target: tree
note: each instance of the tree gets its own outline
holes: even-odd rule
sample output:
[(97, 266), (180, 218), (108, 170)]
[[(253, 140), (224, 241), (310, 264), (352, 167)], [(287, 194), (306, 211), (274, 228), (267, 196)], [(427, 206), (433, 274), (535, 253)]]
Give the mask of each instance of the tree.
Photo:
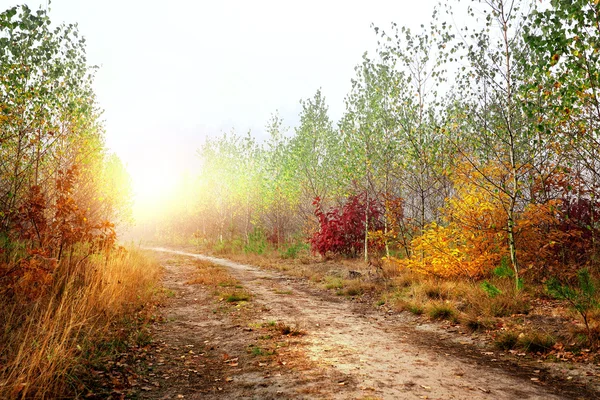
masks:
[(592, 207), (589, 211), (592, 220), (584, 224), (591, 235), (592, 247), (596, 248), (596, 205), (599, 195), (600, 164), (598, 161), (600, 142), (600, 4), (596, 1), (582, 0), (564, 1), (553, 0), (548, 7), (535, 9), (525, 27), (525, 40), (528, 45), (528, 49), (535, 57), (527, 70), (532, 79), (526, 87), (528, 111), (536, 117), (536, 126), (541, 135), (551, 136), (555, 147), (559, 150), (562, 157), (560, 162), (555, 162), (555, 170), (565, 169), (576, 173), (583, 185), (579, 185), (580, 190), (568, 200), (580, 204), (587, 203)]
[[(518, 63), (526, 62), (521, 33), (524, 19), (519, 10), (519, 2), (515, 0), (479, 1), (484, 4), (485, 26), (483, 30), (465, 30), (471, 41), (459, 42), (452, 52), (459, 54), (463, 49), (468, 65), (461, 77), (458, 89), (464, 98), (449, 116), (450, 125), (448, 131), (457, 151), (476, 171), (480, 182), (475, 182), (499, 200), (506, 215), (507, 245), (517, 288), (520, 284), (520, 268), (516, 242), (518, 214), (523, 211), (526, 204), (524, 193), (533, 160), (541, 146), (532, 146), (532, 130), (527, 128), (527, 118), (519, 100), (519, 90), (523, 82)], [(486, 172), (487, 165), (494, 165), (502, 170), (491, 174)], [(469, 6), (469, 15), (474, 16), (475, 10)]]
[(87, 135), (97, 135), (94, 96), (90, 86), (94, 69), (87, 66), (85, 54), (85, 40), (80, 38), (75, 25), (61, 25), (52, 30), (49, 19), (44, 10), (33, 12), (26, 6), (10, 8), (0, 14), (0, 53), (2, 57), (0, 68), (0, 173), (2, 183), (0, 189), (0, 231), (7, 232), (11, 212), (15, 211), (29, 186), (44, 183), (53, 176), (54, 168), (63, 168), (68, 164), (61, 155), (75, 141), (85, 141)]
[[(401, 88), (401, 76), (395, 70), (394, 59), (383, 54), (378, 54), (379, 60), (375, 63), (365, 52), (362, 64), (355, 68), (357, 76), (352, 82), (352, 89), (346, 100), (346, 112), (340, 124), (344, 149), (345, 178), (347, 182), (354, 182), (358, 187), (358, 191), (365, 193), (364, 207), (372, 200), (390, 192), (391, 178), (398, 147), (397, 126), (394, 103), (398, 97), (398, 92)], [(365, 208), (364, 231), (364, 254), (365, 262), (369, 261), (368, 237), (370, 226), (369, 208)]]
[(289, 145), (293, 166), (297, 176), (297, 180), (302, 189), (304, 200), (300, 203), (301, 211), (307, 218), (312, 212), (312, 201), (318, 197), (325, 203), (339, 191), (340, 183), (337, 178), (339, 151), (337, 144), (338, 139), (331, 120), (328, 115), (328, 108), (320, 88), (311, 99), (301, 100), (302, 110), (300, 114), (300, 124), (295, 130), (295, 135), (290, 138)]

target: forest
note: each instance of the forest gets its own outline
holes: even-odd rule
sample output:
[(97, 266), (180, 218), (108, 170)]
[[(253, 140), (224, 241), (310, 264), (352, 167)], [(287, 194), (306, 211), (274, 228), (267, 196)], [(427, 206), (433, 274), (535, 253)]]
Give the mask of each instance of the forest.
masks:
[[(373, 27), (374, 51), (366, 52), (354, 70), (341, 119), (331, 119), (327, 99), (319, 88), (312, 97), (301, 100), (297, 127), (288, 127), (277, 111), (266, 123), (267, 139), (232, 131), (209, 137), (197, 152), (203, 166), (185, 181), (175, 203), (135, 230), (147, 243), (192, 248), (200, 252), (276, 265), (282, 260), (298, 272), (303, 264), (349, 263), (362, 276), (376, 276), (372, 283), (329, 276), (311, 277), (317, 282), (352, 297), (379, 290), (378, 306), (394, 303), (401, 310), (450, 320), (474, 330), (492, 331), (497, 345), (506, 350), (526, 346), (540, 354), (556, 351), (561, 341), (572, 342), (572, 353), (596, 358), (600, 339), (598, 283), (600, 276), (600, 54), (600, 4), (597, 0), (505, 1), (484, 0), (469, 2), (443, 1), (420, 31), (399, 26)], [(134, 246), (122, 247), (116, 228), (132, 224), (132, 182), (122, 161), (106, 147), (102, 111), (91, 85), (97, 68), (87, 64), (85, 41), (74, 24), (52, 25), (46, 11), (20, 6), (0, 12), (0, 319), (0, 398), (40, 398), (86, 392), (92, 378), (86, 374), (128, 347), (149, 344), (148, 321), (152, 320), (157, 298), (164, 298), (158, 262)], [(579, 324), (571, 337), (542, 333), (495, 332), (498, 318), (525, 314), (538, 302), (559, 300)], [(455, 14), (465, 19), (465, 28), (453, 23)], [(469, 305), (454, 303), (461, 296), (469, 298)], [(414, 290), (429, 298), (423, 305)]]
[(339, 121), (330, 120), (325, 96), (318, 90), (312, 98), (302, 100), (298, 126), (290, 129), (276, 112), (267, 123), (268, 140), (260, 141), (251, 134), (229, 132), (208, 140), (198, 152), (204, 165), (193, 182), (187, 184), (187, 201), (164, 216), (164, 223), (155, 229), (155, 236), (185, 242), (192, 241), (218, 250), (260, 252), (270, 246), (292, 254), (303, 248), (322, 255), (381, 260), (439, 278), (459, 277), (474, 280), (489, 277), (500, 265), (514, 280), (516, 288), (528, 282), (544, 282), (551, 278), (573, 281), (579, 273), (597, 275), (598, 205), (599, 52), (598, 3), (593, 1), (551, 2), (551, 6), (536, 8), (528, 2), (483, 2), (465, 6), (472, 28), (458, 30), (444, 19), (453, 12), (450, 2), (435, 11), (431, 25), (416, 33), (393, 24), (389, 29), (373, 27), (378, 46), (375, 54), (365, 53), (345, 101), (345, 113)]

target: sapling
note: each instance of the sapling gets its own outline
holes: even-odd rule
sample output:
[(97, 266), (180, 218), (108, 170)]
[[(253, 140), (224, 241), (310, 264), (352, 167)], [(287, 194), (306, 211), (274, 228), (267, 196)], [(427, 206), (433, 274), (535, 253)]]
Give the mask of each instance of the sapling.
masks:
[(584, 268), (578, 271), (577, 275), (579, 283), (579, 288), (573, 288), (567, 284), (563, 284), (555, 278), (550, 279), (546, 285), (548, 293), (557, 299), (566, 300), (571, 306), (575, 310), (579, 313), (583, 320), (590, 345), (595, 348), (596, 343), (590, 325), (590, 313), (600, 305), (596, 296), (596, 285), (588, 270)]

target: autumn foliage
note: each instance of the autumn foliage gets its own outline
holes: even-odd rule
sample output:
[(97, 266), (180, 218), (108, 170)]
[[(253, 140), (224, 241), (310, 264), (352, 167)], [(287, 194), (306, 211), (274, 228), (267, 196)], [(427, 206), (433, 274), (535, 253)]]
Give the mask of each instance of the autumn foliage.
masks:
[(129, 252), (117, 246), (115, 224), (127, 221), (130, 189), (126, 173), (118, 157), (108, 152), (104, 145), (104, 132), (92, 87), (93, 69), (86, 64), (85, 43), (74, 25), (52, 26), (45, 10), (33, 12), (26, 6), (16, 6), (0, 13), (0, 183), (0, 398), (51, 398), (80, 397), (75, 382), (82, 375), (81, 366), (87, 356), (92, 356), (98, 343), (111, 336), (111, 330), (124, 313), (130, 312), (151, 297), (150, 289), (157, 279), (158, 269), (137, 252)]
[(462, 167), (467, 169), (462, 173), (457, 173), (453, 178), (455, 196), (448, 200), (442, 211), (442, 218), (440, 222), (432, 222), (426, 226), (421, 235), (416, 236), (412, 241), (412, 257), (397, 261), (402, 265), (420, 272), (442, 277), (461, 276), (472, 278), (482, 277), (494, 268), (506, 254), (505, 248), (506, 236), (504, 229), (506, 225), (506, 218), (501, 205), (489, 192), (488, 188), (472, 181), (467, 165)]
[[(411, 242), (412, 253), (409, 258), (394, 261), (400, 265), (423, 273), (441, 277), (463, 277), (477, 279), (489, 276), (494, 268), (500, 265), (503, 258), (509, 257), (507, 249), (507, 214), (505, 210), (507, 200), (495, 190), (484, 177), (482, 173), (464, 164), (457, 168), (452, 180), (455, 193), (443, 207), (441, 221), (428, 224), (421, 235), (417, 235)], [(593, 193), (584, 188), (583, 181), (569, 169), (552, 174), (543, 181), (537, 180), (531, 187), (532, 198), (530, 202), (522, 205), (516, 220), (516, 245), (522, 271), (530, 280), (543, 280), (551, 276), (574, 278), (579, 269), (589, 265), (594, 254), (594, 241), (598, 234), (594, 222), (598, 217), (598, 205)], [(499, 175), (502, 168), (484, 171), (487, 176)]]
[(365, 231), (365, 221), (368, 221), (369, 229), (374, 231), (383, 229), (382, 219), (383, 215), (381, 205), (374, 199), (367, 200), (366, 192), (358, 195), (350, 196), (341, 208), (333, 208), (328, 211), (324, 211), (320, 197), (314, 199), (315, 215), (319, 221), (319, 229), (310, 239), (312, 250), (324, 256), (328, 253), (354, 257), (364, 251)]

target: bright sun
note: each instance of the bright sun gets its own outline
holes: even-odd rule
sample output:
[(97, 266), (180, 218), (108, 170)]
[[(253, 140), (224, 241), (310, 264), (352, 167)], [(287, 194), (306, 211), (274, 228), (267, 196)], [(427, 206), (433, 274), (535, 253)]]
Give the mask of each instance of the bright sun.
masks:
[(165, 207), (175, 198), (176, 198), (180, 179), (176, 170), (163, 165), (159, 166), (146, 166), (142, 168), (132, 170), (131, 175), (133, 183), (134, 199), (134, 214), (137, 220), (148, 218)]

